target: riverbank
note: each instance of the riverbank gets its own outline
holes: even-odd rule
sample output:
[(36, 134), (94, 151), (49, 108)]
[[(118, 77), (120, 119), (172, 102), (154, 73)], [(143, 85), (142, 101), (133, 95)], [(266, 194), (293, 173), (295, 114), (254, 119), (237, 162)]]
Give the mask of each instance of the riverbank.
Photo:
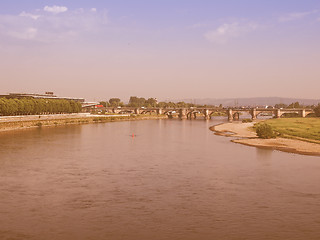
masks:
[(20, 130), (36, 128), (43, 127), (51, 127), (65, 125), (85, 124), (110, 122), (119, 121), (147, 120), (150, 119), (164, 119), (168, 117), (165, 115), (101, 115), (79, 114), (56, 114), (54, 115), (42, 115), (22, 116), (4, 117), (0, 117), (0, 132), (6, 132), (16, 130)]
[(244, 145), (270, 149), (278, 150), (280, 151), (294, 153), (307, 155), (320, 156), (320, 144), (308, 142), (296, 139), (280, 138), (280, 137), (273, 139), (262, 139), (257, 137), (256, 134), (252, 128), (255, 122), (249, 123), (234, 122), (232, 123), (226, 123), (210, 127), (210, 130), (214, 131), (217, 135), (233, 137), (237, 137), (237, 139), (232, 140), (232, 142), (239, 143)]

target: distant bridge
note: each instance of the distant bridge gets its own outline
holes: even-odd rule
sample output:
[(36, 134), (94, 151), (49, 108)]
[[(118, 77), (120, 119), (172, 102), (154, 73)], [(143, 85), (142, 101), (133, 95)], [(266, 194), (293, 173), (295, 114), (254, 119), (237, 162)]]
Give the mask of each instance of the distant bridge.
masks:
[(239, 120), (240, 114), (245, 113), (249, 114), (253, 120), (257, 118), (260, 114), (267, 114), (280, 118), (283, 114), (290, 113), (294, 113), (301, 117), (305, 117), (310, 114), (315, 112), (311, 109), (297, 108), (276, 109), (272, 108), (195, 108), (197, 107), (191, 108), (139, 108), (125, 107), (117, 108), (107, 107), (105, 112), (114, 113), (127, 113), (142, 114), (155, 113), (160, 115), (165, 114), (170, 118), (177, 116), (181, 119), (195, 119), (199, 116), (204, 116), (205, 119), (211, 119), (212, 115), (217, 114), (224, 114), (228, 116), (228, 121)]

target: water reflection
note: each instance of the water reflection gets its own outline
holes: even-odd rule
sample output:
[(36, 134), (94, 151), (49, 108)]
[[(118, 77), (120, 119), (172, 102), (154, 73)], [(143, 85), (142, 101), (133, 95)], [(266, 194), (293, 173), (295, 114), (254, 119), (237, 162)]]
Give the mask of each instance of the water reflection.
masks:
[[(51, 128), (33, 131), (18, 132), (0, 136), (0, 239), (130, 239), (284, 239), (317, 239), (320, 234), (319, 222), (320, 216), (320, 195), (318, 183), (320, 182), (320, 162), (318, 157), (304, 156), (254, 148), (232, 143), (229, 138), (214, 135), (208, 128), (222, 121), (219, 117), (210, 121), (198, 120), (186, 121), (174, 120), (160, 120), (120, 122)], [(133, 133), (137, 136), (132, 138)]]
[(255, 148), (256, 150), (258, 160), (259, 159), (264, 160), (268, 160), (272, 158), (273, 150), (269, 149), (261, 148)]

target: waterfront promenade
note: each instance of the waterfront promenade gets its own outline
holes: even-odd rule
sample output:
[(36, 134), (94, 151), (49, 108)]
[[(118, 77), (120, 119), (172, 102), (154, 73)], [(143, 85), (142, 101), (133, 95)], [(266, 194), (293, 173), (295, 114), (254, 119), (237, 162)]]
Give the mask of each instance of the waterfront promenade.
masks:
[[(86, 118), (99, 117), (103, 117), (107, 118), (114, 117), (119, 117), (119, 114), (109, 115), (92, 114), (86, 113), (73, 113), (71, 114), (58, 114), (38, 115), (28, 115), (8, 116), (0, 116), (0, 123), (3, 122), (12, 122), (27, 121), (46, 120), (54, 120), (73, 119)], [(120, 116), (130, 116), (130, 114), (123, 114)]]

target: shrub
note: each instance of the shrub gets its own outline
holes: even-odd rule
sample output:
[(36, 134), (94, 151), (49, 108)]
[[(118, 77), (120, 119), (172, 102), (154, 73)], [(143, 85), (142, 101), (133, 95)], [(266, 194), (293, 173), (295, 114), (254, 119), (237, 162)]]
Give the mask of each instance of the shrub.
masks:
[(249, 119), (244, 119), (243, 118), (242, 123), (248, 123), (253, 121), (254, 120), (247, 118)]
[(315, 110), (315, 115), (318, 117), (320, 117), (320, 102), (316, 108), (315, 106), (314, 112)]
[(35, 126), (42, 127), (43, 124), (40, 122), (39, 122), (35, 124)]
[(276, 137), (276, 133), (275, 133), (270, 125), (263, 123), (262, 124), (258, 124), (256, 127), (256, 132), (259, 138), (267, 139), (274, 138)]

